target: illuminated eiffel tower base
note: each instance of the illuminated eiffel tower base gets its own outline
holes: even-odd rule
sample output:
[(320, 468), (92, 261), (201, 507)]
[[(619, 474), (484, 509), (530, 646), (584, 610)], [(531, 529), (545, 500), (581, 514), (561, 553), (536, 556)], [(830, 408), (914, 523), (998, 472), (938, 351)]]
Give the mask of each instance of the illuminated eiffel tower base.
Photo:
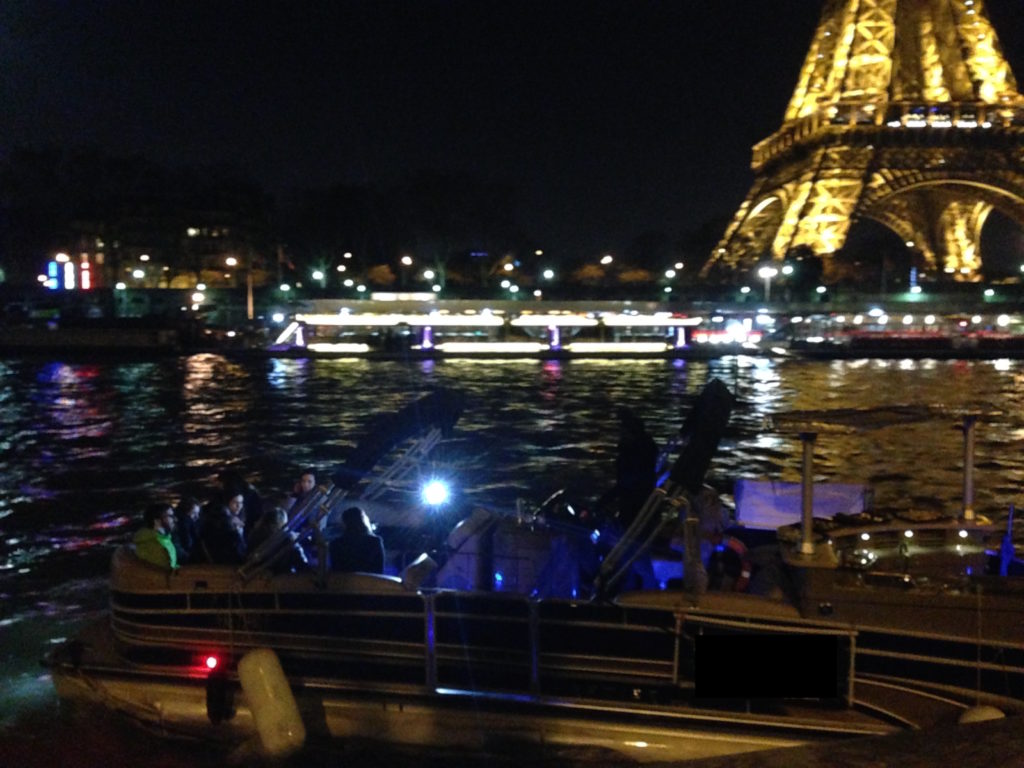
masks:
[(872, 219), (891, 229), (908, 244), (914, 264), (936, 276), (974, 282), (982, 277), (981, 229), (993, 209), (1024, 227), (1024, 103), (981, 0), (827, 0), (781, 128), (753, 148), (754, 185), (701, 273), (706, 277), (744, 277), (763, 264), (810, 251), (822, 258), (826, 281), (836, 276), (833, 255), (845, 244), (852, 221)]

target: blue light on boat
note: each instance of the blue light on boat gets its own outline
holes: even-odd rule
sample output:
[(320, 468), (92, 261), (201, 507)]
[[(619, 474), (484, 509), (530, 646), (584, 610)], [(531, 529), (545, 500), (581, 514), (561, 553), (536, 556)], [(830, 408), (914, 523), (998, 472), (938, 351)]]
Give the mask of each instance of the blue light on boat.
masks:
[(596, 544), (599, 540), (601, 536), (600, 531), (596, 529), (591, 532), (590, 538), (592, 543)]
[(439, 506), (449, 501), (450, 495), (447, 484), (440, 480), (434, 479), (426, 483), (421, 492), (421, 498), (427, 505), (434, 506)]
[(495, 572), (493, 577), (495, 589), (500, 590), (503, 584), (503, 574), (500, 572)]

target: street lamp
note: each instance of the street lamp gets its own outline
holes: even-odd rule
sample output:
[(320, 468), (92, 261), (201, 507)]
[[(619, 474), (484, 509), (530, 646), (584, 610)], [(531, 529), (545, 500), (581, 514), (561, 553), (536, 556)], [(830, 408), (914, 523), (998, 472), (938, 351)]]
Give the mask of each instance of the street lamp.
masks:
[(769, 266), (763, 266), (758, 271), (757, 275), (764, 280), (765, 288), (764, 295), (764, 299), (766, 303), (770, 301), (770, 293), (771, 279), (777, 275), (778, 271), (775, 267)]

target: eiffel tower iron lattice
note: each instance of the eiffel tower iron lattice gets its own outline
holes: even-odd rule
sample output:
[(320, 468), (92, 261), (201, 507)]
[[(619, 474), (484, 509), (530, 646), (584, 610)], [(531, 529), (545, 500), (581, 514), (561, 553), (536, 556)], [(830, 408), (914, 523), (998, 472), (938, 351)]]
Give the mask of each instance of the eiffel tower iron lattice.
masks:
[(701, 273), (703, 277), (748, 275), (760, 265), (808, 249), (823, 259), (825, 281), (836, 278), (835, 253), (844, 245), (852, 222), (872, 218), (904, 239), (917, 266), (937, 277), (965, 281), (981, 280), (981, 231), (989, 214), (996, 209), (1024, 228), (1024, 102), (981, 0), (827, 0), (781, 128), (753, 148), (754, 184)]

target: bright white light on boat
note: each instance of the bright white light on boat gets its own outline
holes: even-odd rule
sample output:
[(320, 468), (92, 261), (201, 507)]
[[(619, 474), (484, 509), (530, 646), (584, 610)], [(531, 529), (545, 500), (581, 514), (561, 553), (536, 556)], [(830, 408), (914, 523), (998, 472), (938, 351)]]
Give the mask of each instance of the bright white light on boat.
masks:
[(285, 343), (289, 338), (299, 330), (300, 326), (298, 322), (292, 321), (277, 338), (274, 343), (279, 344)]
[(958, 532), (959, 537), (962, 538), (966, 538), (968, 537), (968, 533), (966, 530), (962, 529)]
[(649, 315), (631, 314), (619, 314), (611, 313), (601, 315), (601, 322), (607, 327), (691, 327), (699, 325), (702, 321), (703, 317), (676, 317), (667, 312), (663, 312)]
[(212, 670), (216, 669), (219, 665), (219, 658), (213, 655), (210, 655), (205, 658), (204, 664), (207, 669)]
[(593, 353), (612, 352), (654, 354), (665, 352), (669, 347), (663, 342), (574, 342), (565, 346), (569, 351), (577, 353)]
[(631, 747), (644, 749), (650, 746), (648, 742), (642, 741), (636, 741), (632, 742), (625, 742), (626, 745)]
[(426, 483), (421, 492), (421, 497), (424, 502), (431, 506), (438, 506), (447, 502), (450, 497), (448, 486), (442, 481), (434, 479)]
[(869, 533), (867, 532), (862, 532), (860, 536), (861, 540), (865, 541), (869, 541), (871, 537)]
[(483, 353), (503, 353), (530, 354), (539, 352), (549, 349), (548, 345), (537, 342), (444, 342), (437, 345), (437, 349), (446, 353), (466, 354)]
[[(511, 320), (510, 325), (518, 327), (574, 327), (590, 327), (598, 325), (598, 319), (574, 314), (558, 315), (538, 314), (536, 315), (522, 315)], [(501, 323), (500, 318), (496, 325)]]
[(904, 536), (907, 538), (913, 538), (914, 534), (914, 532), (913, 531), (908, 529), (904, 532)]
[(368, 344), (355, 342), (351, 343), (341, 343), (315, 342), (309, 344), (308, 347), (311, 351), (335, 354), (341, 353), (356, 354), (364, 354), (370, 351), (370, 347)]
[(971, 323), (974, 324), (980, 324), (982, 321), (982, 317), (979, 315), (973, 315), (971, 319)]
[(925, 324), (930, 325), (935, 324), (936, 320), (934, 315), (929, 314), (925, 316), (924, 320)]
[(1003, 314), (998, 316), (997, 321), (997, 325), (1001, 327), (1005, 327), (1010, 324), (1010, 316)]
[(872, 317), (878, 317), (885, 314), (883, 309), (876, 307), (874, 307), (869, 310), (867, 314)]

